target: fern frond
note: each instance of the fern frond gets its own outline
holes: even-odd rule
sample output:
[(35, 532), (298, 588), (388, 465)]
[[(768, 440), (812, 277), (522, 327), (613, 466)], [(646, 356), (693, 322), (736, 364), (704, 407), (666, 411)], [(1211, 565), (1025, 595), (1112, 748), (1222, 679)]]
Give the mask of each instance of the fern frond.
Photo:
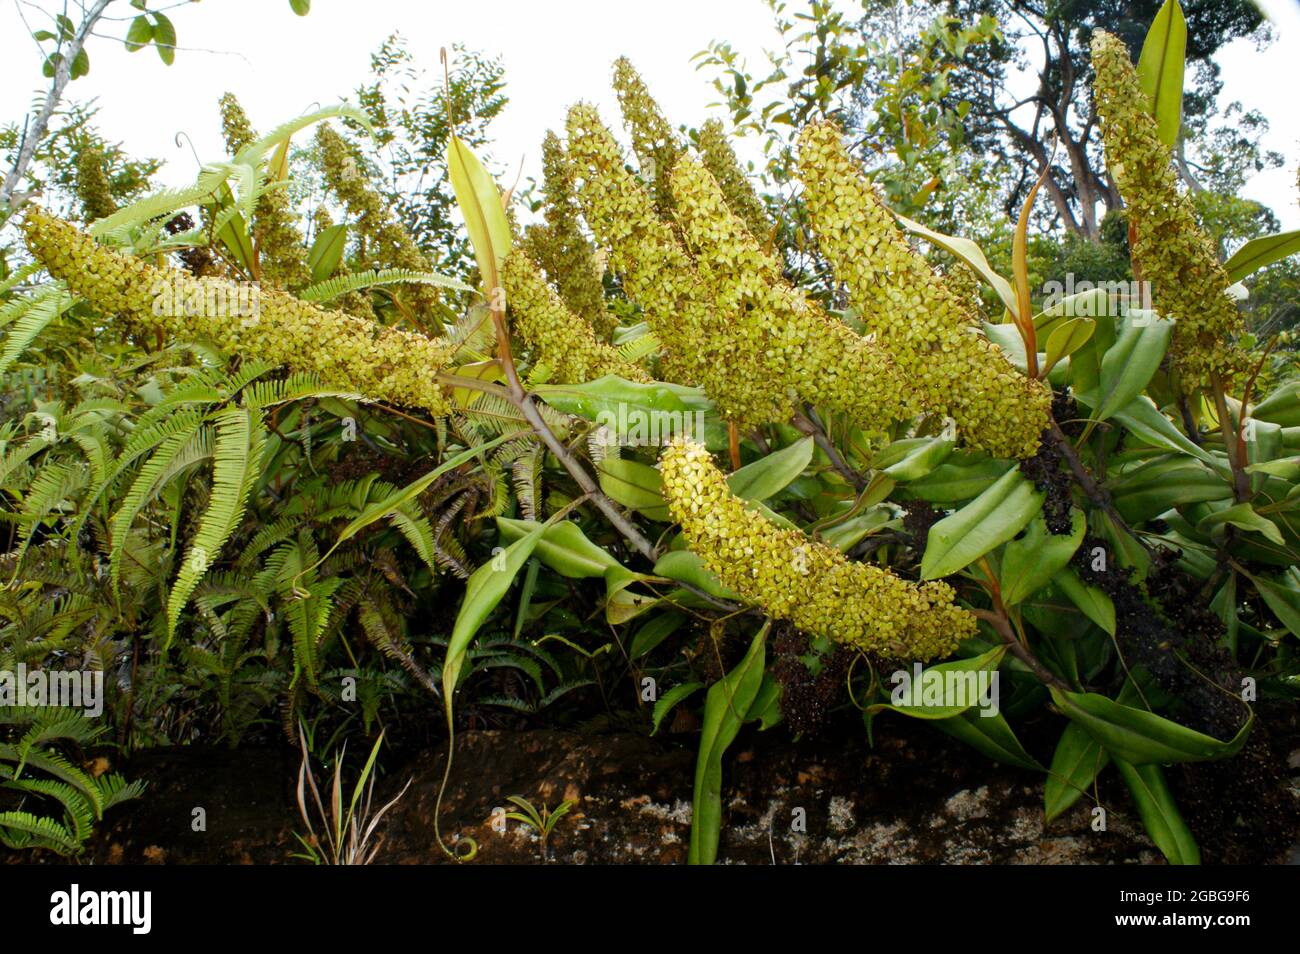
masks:
[(28, 301), (28, 307), (16, 318), (5, 335), (3, 349), (0, 349), (0, 373), (6, 371), (22, 354), (50, 323), (72, 306), (74, 300), (59, 284), (42, 291)]
[(200, 520), (198, 529), (182, 562), (180, 571), (168, 597), (167, 616), (167, 644), (172, 640), (182, 610), (194, 588), (213, 562), (243, 516), (247, 497), (252, 485), (260, 475), (260, 463), (265, 444), (265, 430), (259, 416), (245, 408), (231, 408), (218, 414), (211, 499)]
[(473, 293), (473, 287), (454, 278), (437, 273), (398, 268), (368, 270), (338, 276), (306, 287), (296, 293), (300, 299), (311, 302), (327, 302), (347, 294), (367, 288), (399, 284), (419, 284), (430, 285)]

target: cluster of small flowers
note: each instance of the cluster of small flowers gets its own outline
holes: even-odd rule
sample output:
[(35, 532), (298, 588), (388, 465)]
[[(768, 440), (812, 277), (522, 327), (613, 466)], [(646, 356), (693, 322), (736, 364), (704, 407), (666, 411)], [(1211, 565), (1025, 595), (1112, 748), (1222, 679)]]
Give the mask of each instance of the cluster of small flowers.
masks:
[(812, 303), (783, 279), (779, 262), (763, 249), (728, 205), (718, 182), (698, 160), (684, 156), (674, 169), (671, 182), (681, 234), (703, 283), (712, 290), (718, 310), (732, 317), (729, 334), (738, 347), (751, 356), (765, 378), (795, 392), (800, 399), (846, 415), (866, 431), (879, 431), (892, 422), (913, 416), (919, 409), (911, 403), (912, 390), (900, 376), (888, 353)]
[(848, 290), (868, 329), (873, 332), (930, 411), (952, 417), (963, 442), (1000, 457), (1031, 457), (1047, 424), (1051, 397), (1047, 388), (1017, 371), (999, 350), (979, 332), (970, 310), (906, 241), (886, 206), (845, 150), (839, 130), (831, 124), (813, 124), (800, 135), (799, 166), (807, 207), (818, 237), (819, 248)]
[(1230, 283), (1210, 240), (1199, 227), (1191, 199), (1179, 190), (1169, 148), (1161, 140), (1125, 44), (1111, 34), (1100, 31), (1093, 36), (1094, 94), (1101, 121), (1107, 165), (1129, 209), (1129, 218), (1135, 237), (1131, 251), (1136, 276), (1151, 284), (1154, 308), (1163, 316), (1177, 320), (1170, 352), (1185, 388), (1205, 387), (1213, 375), (1229, 377), (1247, 367), (1246, 357), (1232, 342), (1245, 329), (1234, 301), (1224, 293)]
[(202, 309), (193, 314), (186, 308), (156, 308), (159, 289), (178, 290), (181, 300), (240, 300), (237, 284), (219, 279), (197, 278), (177, 269), (153, 267), (134, 257), (101, 246), (76, 227), (33, 206), (26, 209), (22, 225), (29, 250), (45, 269), (106, 316), (118, 316), (142, 329), (156, 329), (186, 340), (209, 340), (228, 352), (255, 355), (320, 377), (326, 383), (379, 400), (425, 408), (437, 416), (450, 413), (450, 405), (435, 377), (451, 360), (456, 348), (450, 343), (383, 326), (305, 302), (277, 289), (265, 289), (259, 294), (257, 320), (251, 321)]
[(761, 243), (766, 241), (773, 230), (773, 226), (762, 203), (726, 137), (722, 123), (716, 119), (709, 119), (700, 129), (697, 146), (701, 161), (717, 182), (729, 206), (752, 236)]
[(726, 586), (775, 618), (788, 620), (798, 627), (865, 651), (901, 659), (927, 660), (952, 654), (961, 640), (975, 633), (975, 617), (953, 604), (954, 590), (943, 582), (912, 584), (879, 567), (852, 561), (833, 548), (776, 525), (748, 507), (728, 490), (726, 480), (702, 445), (680, 439), (665, 448), (659, 460), (670, 513), (681, 524), (691, 549)]
[(733, 340), (730, 318), (718, 308), (668, 222), (660, 216), (647, 190), (626, 167), (620, 147), (593, 107), (581, 103), (570, 109), (567, 120), (568, 153), (574, 168), (578, 197), (586, 222), (609, 253), (609, 265), (620, 278), (627, 296), (639, 305), (665, 352), (660, 374), (670, 381), (703, 386), (725, 417), (741, 425), (790, 420), (794, 407), (783, 383), (762, 375), (759, 365)]
[(599, 340), (585, 320), (568, 309), (563, 301), (547, 283), (536, 263), (523, 250), (515, 250), (506, 259), (502, 272), (512, 329), (533, 351), (535, 360), (550, 367), (554, 383), (584, 383), (610, 373), (632, 381), (648, 381), (649, 377), (641, 368), (624, 360), (613, 346)]
[(648, 181), (652, 181), (655, 200), (659, 210), (665, 212), (671, 209), (672, 200), (669, 176), (678, 158), (686, 150), (648, 90), (643, 80), (627, 58), (620, 58), (615, 62), (613, 84), (628, 131), (632, 138), (633, 150)]
[(608, 340), (617, 322), (606, 307), (602, 271), (593, 247), (583, 234), (579, 224), (579, 210), (574, 196), (571, 170), (561, 142), (554, 133), (548, 131), (543, 142), (543, 183), (545, 223), (528, 227), (524, 243), (529, 253), (556, 286), (563, 301), (572, 312), (586, 321), (600, 338)]
[(89, 223), (112, 214), (118, 209), (112, 197), (109, 180), (105, 168), (106, 158), (102, 148), (93, 143), (85, 143), (78, 152), (76, 166), (75, 189), (81, 204), (85, 221)]
[[(317, 143), (321, 151), (322, 166), (326, 183), (356, 219), (355, 227), (360, 237), (364, 260), (369, 266), (427, 272), (434, 269), (411, 235), (390, 213), (387, 203), (370, 185), (352, 148), (336, 131), (323, 123), (317, 130)], [(435, 286), (409, 285), (403, 292), (418, 313), (427, 314), (436, 307), (439, 297)]]
[[(288, 191), (282, 188), (267, 188), (260, 194), (251, 228), (257, 246), (261, 281), (280, 288), (293, 289), (304, 287), (311, 281), (303, 239), (295, 223)], [(232, 93), (225, 93), (220, 101), (223, 132), (229, 152), (233, 156), (242, 148), (256, 141), (257, 137), (242, 108)]]

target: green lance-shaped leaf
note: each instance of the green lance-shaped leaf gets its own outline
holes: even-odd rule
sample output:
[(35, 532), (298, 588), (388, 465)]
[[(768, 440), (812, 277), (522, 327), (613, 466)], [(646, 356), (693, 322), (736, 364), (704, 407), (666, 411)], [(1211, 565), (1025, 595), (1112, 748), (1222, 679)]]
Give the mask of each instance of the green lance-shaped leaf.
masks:
[(1224, 742), (1186, 727), (1149, 711), (1129, 706), (1095, 693), (1074, 693), (1050, 687), (1052, 698), (1062, 713), (1080, 725), (1102, 744), (1113, 757), (1137, 764), (1205, 761), (1221, 759), (1235, 754), (1244, 744), (1253, 724), (1253, 713), (1232, 740)]
[[(590, 540), (576, 523), (566, 520), (544, 528), (545, 532), (536, 545), (536, 554), (545, 565), (568, 578), (603, 578), (607, 571), (620, 565), (618, 561), (604, 549)], [(535, 521), (497, 517), (497, 524), (504, 541), (513, 542), (544, 525)]]
[(447, 153), (449, 176), (473, 246), (486, 295), (491, 298), (500, 286), (499, 270), (512, 245), (511, 231), (500, 194), (491, 176), (476, 156), (454, 133), (450, 138)]
[(951, 575), (1018, 534), (1040, 510), (1044, 494), (1022, 475), (1018, 468), (1012, 468), (978, 497), (961, 509), (938, 522), (931, 528), (921, 568), (922, 579), (929, 580)]
[(343, 223), (330, 226), (320, 231), (309, 250), (307, 262), (313, 282), (321, 282), (333, 276), (341, 261), (347, 244), (347, 224)]
[(959, 451), (952, 454), (945, 462), (923, 477), (910, 482), (906, 489), (912, 495), (928, 502), (942, 504), (953, 504), (974, 499), (994, 485), (997, 481), (1016, 468), (1013, 464), (979, 455), (969, 455)]
[(872, 461), (871, 468), (880, 470), (894, 481), (903, 482), (918, 480), (930, 474), (953, 454), (955, 442), (941, 437), (908, 439), (893, 442)]
[(1015, 290), (1009, 281), (993, 269), (983, 252), (975, 242), (964, 238), (947, 236), (894, 212), (896, 218), (905, 229), (919, 235), (963, 261), (992, 287), (1006, 308), (1013, 316), (1019, 314), (1019, 304)]
[(259, 415), (246, 408), (229, 408), (217, 414), (212, 487), (208, 505), (200, 519), (197, 531), (182, 561), (180, 571), (168, 597), (167, 620), (167, 646), (172, 641), (181, 612), (191, 594), (242, 519), (249, 491), (261, 474), (260, 463), (265, 446), (266, 432)]
[(814, 448), (814, 439), (810, 436), (766, 456), (733, 472), (727, 479), (729, 487), (733, 493), (744, 499), (759, 501), (765, 500), (780, 492), (798, 477), (807, 467), (812, 459)]
[(1114, 344), (1106, 351), (1102, 359), (1097, 395), (1081, 395), (1094, 409), (1093, 419), (1102, 421), (1129, 405), (1147, 386), (1165, 354), (1174, 325), (1172, 321), (1143, 316), (1126, 322)]
[(1043, 767), (1024, 748), (1001, 712), (992, 712), (988, 714), (972, 708), (958, 715), (945, 719), (934, 721), (934, 726), (945, 733), (964, 742), (983, 754), (997, 761), (1031, 771), (1043, 771)]
[(330, 548), (312, 568), (319, 565), (341, 545), (365, 528), (380, 520), (391, 516), (412, 501), (442, 475), (468, 461), (501, 444), (518, 437), (518, 433), (507, 433), (483, 444), (469, 449), (445, 461), (433, 470), (385, 498), (369, 504), (362, 513), (344, 528)]
[(1261, 237), (1248, 241), (1230, 257), (1224, 265), (1230, 283), (1237, 283), (1259, 269), (1300, 252), (1300, 229)]
[(981, 673), (991, 673), (996, 670), (1006, 653), (1008, 646), (1000, 645), (980, 655), (937, 664), (921, 669), (916, 663), (911, 670), (899, 670), (892, 676), (891, 703), (873, 703), (867, 710), (872, 713), (889, 710), (920, 719), (933, 720), (950, 719), (981, 703)]
[(715, 451), (725, 450), (729, 445), (728, 429), (719, 416), (715, 405), (700, 389), (662, 382), (632, 382), (614, 375), (606, 375), (591, 382), (581, 384), (539, 385), (534, 390), (546, 403), (560, 411), (602, 424), (626, 441), (658, 444), (674, 437), (688, 435)]
[(707, 569), (700, 558), (694, 553), (688, 550), (675, 550), (665, 553), (656, 563), (654, 569), (656, 575), (679, 582), (686, 583), (717, 598), (740, 601), (741, 597), (724, 586), (718, 577)]
[(708, 690), (695, 775), (691, 837), (688, 858), (689, 864), (710, 865), (716, 861), (721, 822), (722, 757), (748, 717), (762, 685), (765, 668), (765, 643), (770, 624), (764, 623), (741, 662)]
[(602, 491), (617, 503), (635, 510), (651, 520), (665, 522), (670, 519), (668, 508), (662, 492), (662, 479), (659, 471), (652, 466), (635, 461), (618, 458), (606, 458), (597, 465), (599, 483)]
[(1096, 328), (1096, 322), (1089, 318), (1081, 317), (1074, 317), (1057, 325), (1047, 337), (1045, 365), (1042, 374), (1047, 375), (1056, 364), (1076, 351), (1090, 340)]
[(1125, 428), (1143, 443), (1195, 457), (1207, 463), (1214, 463), (1213, 456), (1192, 441), (1145, 395), (1139, 395), (1121, 410), (1112, 414), (1112, 420)]
[(1172, 149), (1178, 139), (1181, 123), (1187, 25), (1178, 0), (1166, 0), (1154, 19), (1144, 42), (1137, 67), (1137, 71), (1142, 90), (1148, 100), (1151, 114), (1156, 121), (1161, 142)]
[(1049, 822), (1071, 807), (1086, 791), (1109, 761), (1109, 755), (1097, 740), (1079, 724), (1070, 721), (1066, 726), (1058, 742), (1048, 770), (1049, 774), (1044, 786), (1044, 799), (1045, 819)]
[(1161, 766), (1156, 764), (1134, 765), (1115, 758), (1116, 767), (1129, 789), (1147, 833), (1169, 862), (1176, 865), (1200, 865), (1200, 852), (1192, 834), (1187, 827), (1167, 786)]
[(1285, 546), (1285, 541), (1280, 530), (1274, 522), (1256, 512), (1247, 501), (1210, 514), (1197, 523), (1197, 529), (1205, 534), (1218, 527), (1229, 525), (1246, 531), (1259, 533), (1267, 539), (1279, 546)]
[(1083, 583), (1073, 569), (1067, 567), (1058, 573), (1053, 580), (1054, 585), (1079, 608), (1082, 613), (1113, 637), (1116, 632), (1116, 618), (1114, 605), (1111, 597), (1098, 587)]
[(1007, 543), (1002, 555), (1000, 581), (1003, 603), (1008, 606), (1018, 605), (1051, 581), (1068, 563), (1082, 541), (1086, 528), (1086, 520), (1081, 512), (1072, 512), (1072, 528), (1069, 534), (1054, 534), (1049, 531), (1041, 515), (1031, 521), (1024, 535)]
[(507, 593), (515, 577), (532, 554), (546, 529), (544, 524), (529, 532), (477, 569), (467, 581), (465, 594), (455, 622), (447, 650), (442, 677), (445, 713), (449, 727), (452, 723), (454, 694), (469, 646), (481, 626)]

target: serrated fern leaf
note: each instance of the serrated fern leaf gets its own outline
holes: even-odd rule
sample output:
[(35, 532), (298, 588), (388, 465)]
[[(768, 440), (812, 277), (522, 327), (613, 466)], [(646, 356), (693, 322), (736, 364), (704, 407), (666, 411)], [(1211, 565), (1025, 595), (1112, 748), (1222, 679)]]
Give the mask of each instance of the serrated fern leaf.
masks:
[(166, 645), (170, 645), (182, 610), (194, 589), (235, 529), (243, 515), (248, 493), (258, 476), (265, 439), (265, 431), (258, 416), (246, 408), (230, 408), (217, 415), (212, 490), (208, 505), (200, 519), (198, 529), (182, 561), (180, 571), (168, 597)]
[(352, 292), (367, 288), (397, 284), (423, 284), (470, 292), (475, 291), (472, 287), (454, 278), (437, 273), (397, 268), (373, 269), (339, 276), (308, 286), (297, 293), (297, 297), (310, 302), (326, 302)]

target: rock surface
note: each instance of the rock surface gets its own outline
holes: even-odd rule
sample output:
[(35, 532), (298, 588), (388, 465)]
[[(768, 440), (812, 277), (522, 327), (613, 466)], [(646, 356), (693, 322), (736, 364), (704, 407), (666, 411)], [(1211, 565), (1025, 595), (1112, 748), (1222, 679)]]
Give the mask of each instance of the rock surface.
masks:
[[(1041, 775), (996, 765), (965, 747), (906, 719), (878, 725), (874, 750), (859, 733), (795, 743), (779, 731), (745, 734), (731, 747), (724, 768), (724, 827), (718, 859), (723, 863), (1016, 864), (1163, 863), (1143, 833), (1123, 787), (1107, 772), (1098, 792), (1106, 809), (1106, 831), (1093, 831), (1093, 802), (1086, 797), (1050, 824), (1043, 823)], [(509, 795), (522, 795), (538, 806), (573, 800), (575, 808), (557, 824), (545, 854), (552, 863), (683, 863), (689, 845), (694, 735), (657, 739), (626, 732), (595, 735), (549, 729), (529, 731), (471, 731), (458, 736), (450, 787), (442, 802), (441, 831), (449, 840), (471, 836), (479, 847), (476, 863), (537, 863), (544, 857), (539, 838), (527, 825), (501, 819)], [(293, 750), (184, 748), (141, 753), (124, 770), (151, 783), (145, 799), (114, 809), (87, 855), (98, 863), (283, 863), (301, 849), (293, 833), (304, 830), (296, 808), (297, 755)], [(1213, 816), (1213, 778), (1200, 766), (1170, 768), (1169, 777), (1208, 862), (1283, 862), (1300, 829), (1295, 733), (1291, 732), (1272, 773), (1228, 822)], [(447, 862), (434, 837), (433, 822), (446, 747), (390, 761), (374, 798), (382, 805), (411, 778), (411, 788), (384, 819), (378, 862), (411, 864)], [(1249, 763), (1241, 763), (1227, 777), (1249, 779)], [(203, 809), (206, 831), (193, 831), (197, 808)], [(1050, 738), (1029, 747), (1050, 754)]]

